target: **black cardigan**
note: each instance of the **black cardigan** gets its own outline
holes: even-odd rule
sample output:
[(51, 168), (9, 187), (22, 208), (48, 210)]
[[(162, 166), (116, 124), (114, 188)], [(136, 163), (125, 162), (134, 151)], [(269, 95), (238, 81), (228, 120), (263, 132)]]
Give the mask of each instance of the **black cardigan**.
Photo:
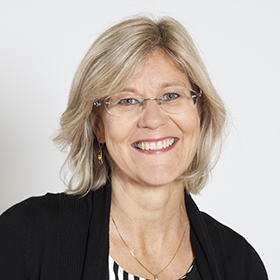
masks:
[[(108, 280), (109, 228), (109, 220), (111, 196), (111, 186), (108, 182), (107, 185), (94, 192), (89, 192), (85, 197), (71, 196), (64, 194), (48, 194), (42, 197), (30, 198), (14, 206), (0, 216), (0, 279), (7, 280), (33, 279), (48, 280), (76, 280), (80, 279), (87, 280)], [(196, 257), (197, 266), (203, 280), (263, 280), (268, 279), (264, 266), (258, 255), (245, 239), (227, 227), (221, 224), (206, 214), (199, 211), (190, 195), (185, 194), (186, 207), (191, 226), (191, 241), (193, 250)]]

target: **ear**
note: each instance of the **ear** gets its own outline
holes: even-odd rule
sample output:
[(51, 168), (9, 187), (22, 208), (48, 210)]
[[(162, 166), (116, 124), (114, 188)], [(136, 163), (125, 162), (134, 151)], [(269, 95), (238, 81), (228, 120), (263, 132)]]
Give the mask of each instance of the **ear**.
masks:
[(105, 143), (105, 138), (104, 125), (101, 117), (100, 114), (92, 114), (91, 120), (91, 124), (94, 132), (99, 143)]

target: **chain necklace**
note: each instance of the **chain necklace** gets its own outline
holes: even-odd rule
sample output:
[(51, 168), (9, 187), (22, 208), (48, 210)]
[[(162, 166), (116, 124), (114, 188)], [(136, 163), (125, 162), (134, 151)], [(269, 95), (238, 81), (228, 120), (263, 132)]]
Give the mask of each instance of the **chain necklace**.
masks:
[(189, 225), (189, 222), (187, 225), (184, 231), (183, 235), (179, 244), (175, 252), (175, 253), (171, 259), (164, 268), (157, 273), (155, 274), (153, 273), (142, 264), (134, 254), (129, 247), (125, 241), (120, 233), (120, 232), (117, 226), (115, 221), (111, 215), (111, 217), (112, 221), (115, 227), (120, 238), (126, 247), (129, 251), (130, 253), (139, 264), (143, 268), (154, 277), (154, 280), (158, 280), (158, 275), (162, 273), (171, 263), (174, 259), (178, 252), (184, 239), (186, 233)]

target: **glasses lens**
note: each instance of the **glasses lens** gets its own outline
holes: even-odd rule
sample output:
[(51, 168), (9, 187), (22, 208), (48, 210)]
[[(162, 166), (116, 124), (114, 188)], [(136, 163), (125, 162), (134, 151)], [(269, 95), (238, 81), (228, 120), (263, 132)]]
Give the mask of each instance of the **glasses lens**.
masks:
[(161, 106), (164, 111), (171, 113), (180, 113), (185, 112), (191, 109), (195, 106), (195, 103), (193, 97), (194, 93), (190, 90), (180, 90), (182, 91), (177, 91), (173, 93), (168, 93), (163, 95), (161, 101)]
[(191, 109), (195, 106), (196, 97), (197, 95), (195, 91), (184, 89), (179, 91), (166, 93), (158, 98), (150, 98), (144, 100), (141, 96), (131, 93), (126, 93), (126, 92), (113, 95), (107, 101), (106, 108), (109, 113), (115, 116), (122, 117), (130, 117), (139, 114), (144, 107), (146, 102), (156, 100), (160, 108), (165, 111), (173, 114), (185, 112)]
[(125, 93), (126, 92), (122, 93), (116, 94), (109, 98), (108, 103), (106, 106), (107, 111), (111, 114), (116, 116), (123, 117), (128, 117), (133, 115), (136, 114), (140, 104), (139, 100), (142, 100), (141, 96), (135, 95), (137, 94)]

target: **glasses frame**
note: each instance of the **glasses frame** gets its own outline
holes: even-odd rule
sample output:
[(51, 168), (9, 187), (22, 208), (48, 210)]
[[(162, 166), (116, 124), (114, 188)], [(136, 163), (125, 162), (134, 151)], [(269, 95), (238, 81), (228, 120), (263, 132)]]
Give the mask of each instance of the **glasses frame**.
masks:
[[(191, 89), (185, 89), (189, 91), (191, 91), (190, 92), (192, 96), (191, 96), (194, 102), (194, 106), (195, 106), (198, 100), (203, 94), (201, 88), (199, 93)], [(109, 109), (107, 109), (106, 105), (110, 105), (111, 103), (107, 101), (103, 103), (99, 102), (100, 101), (96, 101), (93, 103), (93, 107), (97, 108), (103, 106), (106, 108), (107, 112), (114, 116), (119, 117), (123, 117), (121, 116), (115, 115), (110, 112)], [(139, 100), (139, 105), (141, 106), (145, 105), (146, 101), (152, 100), (157, 101), (157, 103), (160, 107), (161, 103), (161, 99), (162, 100), (164, 99), (161, 97), (154, 98), (152, 97), (150, 98), (143, 98)], [(141, 97), (143, 96), (138, 95)], [(110, 97), (106, 98), (109, 99)], [(165, 111), (164, 109), (163, 111)]]

